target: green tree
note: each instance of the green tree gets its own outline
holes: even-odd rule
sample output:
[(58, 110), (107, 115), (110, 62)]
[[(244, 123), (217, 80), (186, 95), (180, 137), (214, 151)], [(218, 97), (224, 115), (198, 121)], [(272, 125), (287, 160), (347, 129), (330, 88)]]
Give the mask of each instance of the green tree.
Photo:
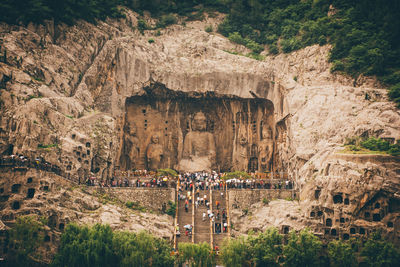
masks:
[(284, 246), (283, 252), (285, 260), (285, 266), (302, 266), (306, 267), (317, 266), (321, 266), (320, 261), (320, 256), (322, 245), (320, 240), (308, 229), (303, 229), (297, 235), (294, 230), (291, 232), (289, 237), (288, 244)]
[(279, 262), (279, 258), (282, 254), (282, 237), (279, 233), (277, 228), (271, 227), (264, 230), (266, 231), (257, 235), (253, 235), (249, 236), (248, 241), (250, 249), (251, 247), (251, 252), (253, 259), (257, 266), (280, 266)]
[(235, 267), (239, 267), (252, 266), (253, 261), (252, 256), (251, 248), (247, 241), (244, 237), (240, 237), (236, 239), (225, 239), (221, 251), (221, 259), (225, 266)]
[(178, 262), (180, 264), (187, 262), (193, 267), (210, 267), (215, 265), (215, 255), (211, 248), (209, 244), (204, 242), (199, 244), (185, 243), (178, 243), (178, 249), (179, 253)]
[(54, 266), (115, 266), (117, 259), (116, 255), (113, 252), (113, 233), (111, 229), (108, 225), (104, 226), (104, 225), (97, 224), (92, 227), (84, 226), (79, 226), (75, 224), (69, 224), (62, 235), (59, 250), (54, 260)]
[(34, 262), (38, 262), (40, 258), (40, 254), (38, 253), (38, 249), (44, 241), (44, 226), (42, 222), (35, 216), (22, 216), (17, 218), (14, 226), (9, 233), (10, 243), (14, 251), (10, 253), (11, 257), (10, 262), (13, 265), (18, 266), (22, 266)]
[(115, 232), (113, 239), (113, 249), (114, 253), (118, 259), (119, 266), (160, 266), (158, 267), (167, 266), (173, 266), (174, 258), (170, 254), (171, 248), (165, 240), (160, 240), (145, 232), (136, 233), (126, 232)]
[(357, 263), (355, 255), (353, 250), (350, 244), (346, 242), (343, 242), (339, 240), (334, 240), (329, 243), (328, 248), (328, 253), (331, 265), (331, 266), (336, 267), (350, 267), (357, 266)]
[(364, 245), (362, 249), (361, 254), (366, 259), (366, 263), (370, 266), (379, 267), (391, 267), (400, 266), (400, 250), (391, 243), (383, 239), (379, 231), (374, 233), (373, 233)]

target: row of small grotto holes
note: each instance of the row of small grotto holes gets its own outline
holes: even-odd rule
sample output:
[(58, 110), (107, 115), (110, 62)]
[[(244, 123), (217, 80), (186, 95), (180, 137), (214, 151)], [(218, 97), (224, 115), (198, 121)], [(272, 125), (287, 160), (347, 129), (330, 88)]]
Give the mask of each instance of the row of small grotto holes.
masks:
[[(33, 188), (29, 188), (28, 187), (26, 199), (31, 199), (34, 197), (35, 193), (35, 189)], [(18, 193), (20, 192), (21, 184), (14, 184), (13, 186), (12, 184), (11, 191), (13, 193)], [(20, 201), (15, 201), (12, 203), (12, 207), (15, 211), (16, 210), (20, 208)], [(30, 176), (27, 180), (27, 184), (31, 183), (33, 182), (33, 178), (31, 177)], [(3, 201), (7, 201), (8, 199), (8, 197), (6, 196), (2, 196), (1, 199)], [(49, 189), (49, 188), (46, 184), (43, 188), (44, 191), (48, 191)], [(0, 188), (0, 194), (4, 193), (4, 188)]]

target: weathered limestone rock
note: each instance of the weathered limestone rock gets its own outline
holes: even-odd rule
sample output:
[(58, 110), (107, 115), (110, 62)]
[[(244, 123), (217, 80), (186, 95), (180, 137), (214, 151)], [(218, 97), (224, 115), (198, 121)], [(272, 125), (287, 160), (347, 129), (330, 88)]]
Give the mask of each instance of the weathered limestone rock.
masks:
[[(246, 48), (235, 44), (216, 33), (205, 33), (204, 25), (215, 24), (223, 17), (209, 18), (202, 22), (188, 22), (186, 26), (174, 25), (161, 31), (161, 37), (150, 31), (142, 35), (131, 28), (138, 22), (134, 13), (128, 11), (126, 19), (100, 22), (96, 26), (82, 21), (72, 27), (48, 23), (44, 26), (31, 25), (27, 28), (0, 24), (0, 37), (3, 42), (1, 54), (7, 49), (7, 63), (0, 63), (1, 112), (0, 117), (0, 152), (44, 157), (48, 161), (58, 165), (73, 179), (91, 176), (109, 180), (115, 169), (146, 168), (146, 150), (154, 134), (159, 134), (159, 144), (163, 146), (163, 157), (155, 165), (163, 167), (175, 167), (181, 162), (185, 139), (191, 130), (192, 115), (203, 111), (208, 121), (205, 133), (211, 133), (215, 141), (215, 163), (220, 170), (242, 169), (265, 170), (272, 166), (275, 170), (288, 172), (300, 191), (299, 211), (293, 212), (295, 219), (282, 221), (294, 228), (308, 225), (317, 232), (333, 237), (355, 235), (363, 236), (374, 227), (384, 227), (388, 235), (397, 241), (399, 225), (399, 161), (390, 156), (346, 155), (339, 153), (346, 138), (357, 136), (372, 136), (395, 140), (400, 139), (400, 115), (394, 104), (388, 101), (386, 91), (373, 79), (361, 77), (355, 81), (350, 77), (330, 73), (330, 65), (327, 59), (330, 47), (315, 45), (292, 53), (266, 57), (262, 62), (225, 51), (246, 53)], [(271, 222), (257, 220), (251, 223), (261, 230), (268, 224), (278, 225), (280, 212), (270, 212)], [(170, 93), (152, 99), (147, 93), (162, 87)], [(196, 104), (173, 100), (177, 97), (208, 100)], [(136, 124), (136, 133), (125, 127), (132, 122)], [(2, 211), (4, 223), (14, 219)], [(4, 202), (10, 207), (14, 201), (11, 197)], [(263, 209), (255, 204), (254, 214)], [(278, 207), (285, 210), (286, 201)], [(55, 199), (41, 199), (46, 203)], [(148, 38), (153, 38), (155, 42), (149, 43)], [(74, 214), (81, 212), (79, 207)]]

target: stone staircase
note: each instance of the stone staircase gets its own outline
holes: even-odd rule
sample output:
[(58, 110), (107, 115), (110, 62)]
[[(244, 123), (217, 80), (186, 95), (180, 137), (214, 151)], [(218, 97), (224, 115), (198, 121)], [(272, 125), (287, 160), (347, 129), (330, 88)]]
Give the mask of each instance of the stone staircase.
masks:
[[(192, 222), (192, 205), (193, 204), (189, 203), (188, 208), (188, 212), (185, 211), (185, 200), (179, 200), (178, 203), (178, 217), (177, 221), (179, 225), (179, 228), (181, 233), (180, 237), (177, 237), (177, 243), (182, 242), (192, 242), (192, 238), (190, 236), (186, 236), (185, 233), (184, 225), (190, 224), (191, 226)], [(188, 191), (184, 190), (181, 194), (187, 196)]]
[[(223, 233), (223, 223), (227, 221), (225, 218), (224, 220), (222, 214), (223, 212), (221, 211), (225, 210), (225, 214), (227, 214), (227, 209), (226, 194), (225, 190), (220, 189), (222, 190), (212, 190), (212, 196), (213, 204), (212, 209), (215, 216), (215, 220), (213, 228), (213, 245), (216, 246), (221, 247), (222, 244), (224, 239), (228, 237), (228, 233), (227, 232)], [(217, 234), (215, 224), (217, 224), (218, 222), (221, 226), (221, 230), (219, 234), (218, 232)], [(217, 204), (216, 206), (217, 200), (219, 203), (219, 209), (217, 209)], [(219, 219), (217, 219), (217, 215), (219, 212)]]
[[(177, 221), (179, 225), (181, 236), (177, 238), (177, 243), (182, 242), (192, 242), (192, 238), (185, 235), (184, 225), (193, 224), (193, 233), (194, 237), (193, 239), (194, 243), (200, 243), (204, 242), (220, 247), (222, 246), (223, 240), (229, 236), (228, 232), (223, 232), (223, 224), (227, 221), (227, 217), (223, 218), (223, 210), (225, 210), (225, 214), (228, 216), (226, 193), (226, 191), (221, 189), (222, 190), (200, 190), (200, 198), (207, 194), (207, 199), (212, 207), (212, 211), (214, 214), (214, 223), (211, 223), (207, 214), (207, 208), (205, 204), (199, 205), (197, 209), (189, 202), (188, 212), (185, 211), (185, 200), (178, 200), (178, 214)], [(221, 228), (220, 232), (217, 234), (215, 226), (216, 222), (220, 224)], [(187, 196), (188, 191), (184, 190), (181, 194)], [(203, 212), (206, 213), (206, 217), (203, 222)], [(197, 195), (195, 194), (193, 201), (197, 200)], [(192, 210), (194, 207), (194, 217), (192, 217)], [(217, 200), (219, 202), (219, 206), (217, 209)], [(220, 216), (217, 216), (218, 212)]]
[[(195, 223), (194, 238), (195, 243), (200, 243), (205, 242), (210, 243), (210, 224), (209, 219), (207, 215), (207, 208), (205, 204), (203, 202), (203, 205), (199, 205), (195, 213), (194, 219)], [(210, 197), (209, 190), (200, 190), (200, 196), (202, 197), (207, 194), (207, 199), (210, 200)], [(204, 211), (206, 213), (206, 217), (204, 221), (202, 216)], [(197, 200), (197, 195), (196, 198)]]

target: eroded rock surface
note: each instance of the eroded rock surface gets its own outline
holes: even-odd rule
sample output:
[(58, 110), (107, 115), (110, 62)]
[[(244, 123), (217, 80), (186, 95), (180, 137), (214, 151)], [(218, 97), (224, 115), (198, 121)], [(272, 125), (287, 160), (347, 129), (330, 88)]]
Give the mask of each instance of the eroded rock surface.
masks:
[[(394, 104), (388, 101), (385, 90), (372, 79), (361, 77), (357, 81), (329, 72), (330, 65), (327, 61), (329, 46), (312, 46), (290, 54), (266, 57), (262, 62), (228, 52), (247, 53), (246, 48), (234, 44), (218, 34), (204, 32), (205, 25), (217, 23), (221, 18), (172, 26), (161, 31), (161, 37), (150, 31), (141, 35), (131, 27), (138, 23), (135, 14), (128, 12), (126, 19), (99, 22), (96, 26), (83, 22), (71, 27), (53, 25), (20, 27), (1, 24), (1, 54), (7, 58), (0, 65), (1, 106), (0, 125), (0, 152), (43, 156), (47, 161), (60, 166), (71, 179), (93, 175), (103, 179), (111, 178), (115, 166), (119, 166), (124, 144), (131, 142), (130, 146), (136, 149), (135, 138), (124, 138), (127, 98), (143, 95), (145, 87), (159, 82), (172, 91), (204, 93), (211, 92), (243, 98), (264, 98), (273, 104), (274, 147), (272, 158), (274, 169), (287, 171), (300, 191), (300, 203), (271, 202), (268, 207), (254, 206), (253, 214), (270, 214), (268, 221), (262, 216), (255, 220), (241, 219), (246, 224), (239, 230), (244, 232), (251, 228), (263, 229), (267, 225), (286, 224), (296, 229), (307, 225), (327, 236), (344, 236), (356, 233), (363, 236), (376, 227), (384, 227), (393, 240), (398, 241), (400, 225), (399, 161), (389, 156), (369, 156), (343, 155), (339, 153), (346, 138), (357, 136), (374, 136), (395, 140), (400, 139), (400, 115)], [(104, 210), (101, 218), (116, 225), (117, 211), (103, 206), (96, 210)], [(240, 157), (251, 147), (249, 140), (237, 140), (237, 164), (241, 163)], [(293, 207), (289, 220), (280, 218), (285, 215), (271, 210), (285, 207)], [(131, 152), (130, 158), (145, 152), (141, 149)], [(268, 158), (267, 145), (261, 144), (263, 152)], [(155, 43), (147, 42), (152, 37)]]

